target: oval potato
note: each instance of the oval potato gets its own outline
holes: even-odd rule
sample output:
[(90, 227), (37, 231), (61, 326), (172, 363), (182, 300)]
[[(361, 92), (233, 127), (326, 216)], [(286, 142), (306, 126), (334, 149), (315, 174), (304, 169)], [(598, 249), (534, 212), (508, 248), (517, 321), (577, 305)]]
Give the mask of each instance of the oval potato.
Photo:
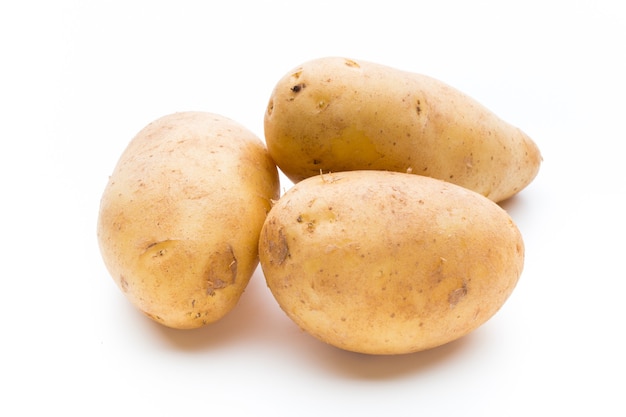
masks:
[(241, 125), (220, 115), (204, 112), (182, 112), (165, 116), (151, 123), (136, 135), (121, 156), (102, 195), (98, 220), (97, 235), (103, 259), (112, 277), (129, 300), (144, 313), (159, 323), (172, 328), (195, 328), (219, 320), (236, 305), (258, 263), (258, 240), (261, 227), (273, 200), (279, 196), (279, 182), (277, 169), (261, 140)]
[(310, 177), (294, 185), (273, 207), (264, 224), (259, 242), (260, 262), (271, 292), (287, 315), (303, 329), (322, 341), (345, 350), (370, 354), (403, 354), (432, 348), (460, 338), (480, 326), (497, 312), (514, 289), (523, 269), (524, 247), (519, 230), (506, 212), (491, 200), (463, 187), (428, 177), (384, 171), (351, 171)]
[(270, 97), (264, 120), (265, 137), (269, 152), (281, 170), (294, 182), (320, 173), (353, 170), (388, 170), (423, 175), (448, 181), (473, 190), (497, 202), (509, 198), (527, 186), (538, 173), (541, 157), (538, 147), (524, 132), (504, 121), (469, 96), (433, 78), (369, 62), (336, 57), (328, 57), (309, 61), (293, 69), (278, 81)]

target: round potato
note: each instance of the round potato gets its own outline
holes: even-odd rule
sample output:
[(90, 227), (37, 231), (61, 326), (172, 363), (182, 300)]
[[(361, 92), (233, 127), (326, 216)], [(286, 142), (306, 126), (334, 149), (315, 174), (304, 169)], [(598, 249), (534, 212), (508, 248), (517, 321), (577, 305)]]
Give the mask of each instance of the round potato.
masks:
[(263, 226), (259, 246), (261, 265), (271, 292), (288, 316), (303, 329), (324, 342), (345, 350), (369, 354), (403, 354), (432, 348), (460, 338), (480, 326), (497, 312), (513, 291), (523, 269), (524, 247), (520, 232), (508, 214), (494, 202), (468, 189), (433, 178), (402, 173), (366, 170), (319, 175), (297, 183), (274, 205)]
[(203, 112), (181, 112), (160, 118), (140, 131), (121, 156), (102, 195), (97, 228), (97, 235), (103, 259), (112, 277), (129, 300), (144, 313), (159, 323), (172, 328), (195, 328), (217, 321), (235, 306), (258, 263), (258, 240), (261, 227), (273, 200), (279, 196), (279, 181), (277, 169), (261, 140), (238, 123), (219, 115)]
[(281, 170), (294, 182), (321, 173), (354, 170), (384, 170), (413, 173), (440, 179), (469, 188), (497, 202), (509, 198), (527, 186), (537, 175), (542, 160), (538, 147), (524, 132), (508, 123), (467, 95), (433, 78), (369, 62), (336, 57), (329, 57), (309, 61), (293, 69), (278, 81), (269, 100), (265, 116), (265, 137), (269, 152)]

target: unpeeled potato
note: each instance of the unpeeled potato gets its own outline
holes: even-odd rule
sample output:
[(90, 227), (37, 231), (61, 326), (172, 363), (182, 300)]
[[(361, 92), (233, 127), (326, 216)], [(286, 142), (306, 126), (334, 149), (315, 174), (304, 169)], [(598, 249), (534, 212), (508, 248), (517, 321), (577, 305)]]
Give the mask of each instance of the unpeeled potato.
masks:
[(265, 138), (270, 154), (282, 171), (294, 182), (321, 173), (355, 170), (384, 170), (413, 173), (440, 179), (471, 189), (497, 202), (508, 198), (525, 188), (537, 175), (541, 162), (541, 155), (535, 142), (521, 130), (505, 121), (469, 96), (434, 78), (370, 62), (339, 57), (326, 57), (306, 62), (291, 70), (278, 81), (269, 99), (264, 120)]
[(302, 180), (289, 189), (272, 208), (264, 223), (259, 243), (260, 261), (269, 288), (280, 306), (293, 321), (316, 338), (341, 349), (368, 354), (402, 354), (433, 348), (460, 338), (482, 325), (500, 309), (513, 291), (523, 270), (524, 246), (521, 234), (509, 215), (494, 202), (471, 190), (433, 178), (402, 173), (364, 170), (320, 175)]
[(258, 263), (257, 247), (260, 230), (272, 201), (279, 196), (279, 181), (276, 167), (261, 140), (241, 125), (220, 115), (204, 112), (182, 112), (165, 116), (149, 124), (134, 137), (120, 158), (102, 195), (97, 228), (98, 241), (105, 264), (114, 280), (125, 295), (137, 308), (156, 321), (168, 327), (185, 329), (199, 327), (219, 320), (234, 307), (247, 285)]

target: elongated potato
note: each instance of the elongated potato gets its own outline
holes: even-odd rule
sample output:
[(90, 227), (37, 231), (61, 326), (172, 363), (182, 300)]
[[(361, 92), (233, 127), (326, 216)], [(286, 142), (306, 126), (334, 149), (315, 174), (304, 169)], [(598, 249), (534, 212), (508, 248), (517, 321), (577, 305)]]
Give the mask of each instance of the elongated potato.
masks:
[(524, 132), (499, 118), (494, 113), (463, 93), (435, 79), (373, 63), (337, 57), (329, 57), (306, 62), (289, 72), (279, 80), (271, 95), (265, 116), (265, 137), (269, 152), (281, 170), (294, 182), (322, 172), (336, 172), (350, 170), (385, 170), (414, 173), (444, 180), (469, 188), (497, 202), (510, 197), (526, 187), (537, 175), (542, 160), (538, 147)]
[(203, 112), (183, 112), (169, 115), (154, 121), (137, 134), (120, 157), (101, 199), (97, 233), (102, 256), (111, 275), (128, 299), (138, 308), (157, 322), (172, 328), (195, 328), (219, 320), (236, 305), (258, 263), (258, 240), (261, 227), (273, 200), (279, 196), (279, 181), (276, 167), (261, 140), (238, 123), (219, 115)]
[(303, 329), (324, 342), (346, 350), (370, 354), (403, 354), (435, 347), (460, 338), (483, 324), (499, 310), (514, 289), (523, 270), (524, 246), (519, 230), (506, 212), (489, 199), (463, 187), (428, 177), (386, 171), (351, 171), (311, 177), (296, 184), (274, 205), (263, 226), (259, 246), (261, 265), (271, 292), (288, 316)]

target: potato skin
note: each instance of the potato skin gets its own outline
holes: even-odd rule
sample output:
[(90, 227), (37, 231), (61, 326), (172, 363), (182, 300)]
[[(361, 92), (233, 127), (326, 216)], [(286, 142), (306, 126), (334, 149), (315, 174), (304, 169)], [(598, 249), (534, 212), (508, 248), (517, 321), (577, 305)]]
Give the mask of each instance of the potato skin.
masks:
[(273, 200), (279, 196), (279, 181), (277, 169), (261, 140), (241, 125), (220, 115), (204, 112), (182, 112), (165, 116), (149, 124), (135, 136), (121, 156), (102, 195), (97, 227), (97, 236), (104, 262), (114, 280), (129, 300), (139, 309), (154, 320), (168, 327), (183, 329), (196, 328), (217, 321), (235, 306), (258, 263), (258, 240), (261, 227)]
[(278, 81), (269, 100), (265, 117), (265, 137), (269, 152), (281, 170), (294, 182), (324, 172), (371, 169), (414, 173), (444, 180), (469, 188), (497, 202), (509, 198), (527, 186), (537, 175), (542, 160), (538, 147), (524, 132), (504, 121), (469, 96), (433, 78), (369, 62), (337, 57), (328, 57), (309, 61), (293, 69)]
[(274, 205), (263, 226), (259, 243), (260, 261), (268, 286), (280, 306), (293, 321), (316, 338), (341, 349), (368, 354), (405, 354), (439, 346), (459, 338), (479, 327), (497, 312), (512, 292), (522, 272), (524, 259), (524, 244), (519, 230), (506, 212), (491, 200), (463, 187), (428, 177), (384, 171), (351, 171), (310, 177), (296, 184)]

